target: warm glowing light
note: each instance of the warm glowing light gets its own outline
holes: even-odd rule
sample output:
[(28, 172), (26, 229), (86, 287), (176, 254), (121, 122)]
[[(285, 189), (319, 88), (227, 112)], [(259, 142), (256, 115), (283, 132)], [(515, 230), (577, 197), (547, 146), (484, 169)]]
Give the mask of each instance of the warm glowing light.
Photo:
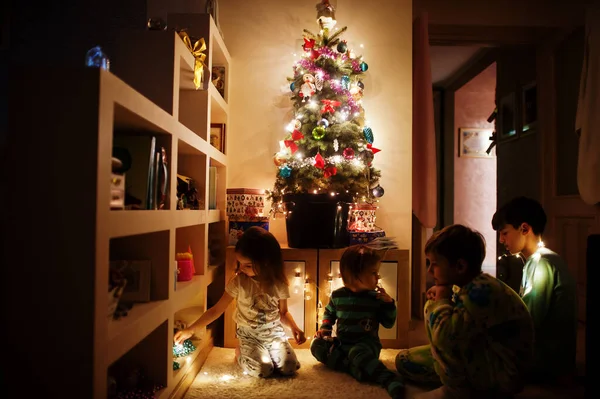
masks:
[(202, 373), (205, 375), (209, 375), (208, 374), (206, 371)]
[[(220, 380), (226, 382), (236, 378), (231, 375), (225, 374), (220, 377)], [(267, 360), (270, 361), (270, 359)]]
[(498, 260), (501, 260), (502, 258), (502, 256), (500, 256), (499, 255)]
[(330, 194), (332, 197), (336, 195), (334, 194), (336, 193), (332, 192)]

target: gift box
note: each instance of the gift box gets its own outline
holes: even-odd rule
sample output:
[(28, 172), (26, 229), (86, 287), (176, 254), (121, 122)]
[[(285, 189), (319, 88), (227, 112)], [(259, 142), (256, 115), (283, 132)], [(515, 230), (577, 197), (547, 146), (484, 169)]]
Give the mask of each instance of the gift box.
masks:
[(351, 209), (350, 214), (350, 220), (348, 226), (348, 231), (355, 231), (368, 232), (372, 231), (377, 230), (375, 223), (376, 218), (375, 214), (377, 209), (377, 206), (369, 204), (357, 204)]
[(227, 215), (230, 221), (246, 221), (261, 222), (264, 215), (264, 209), (266, 201), (266, 195), (265, 191), (260, 189), (240, 188), (227, 189)]
[(177, 268), (177, 281), (191, 281), (195, 273), (195, 269), (191, 247), (188, 247), (188, 251), (186, 252), (176, 254)]
[(229, 221), (229, 235), (228, 233), (229, 241), (229, 245), (234, 246), (245, 231), (249, 228), (253, 226), (257, 226), (263, 228), (268, 231), (269, 227), (268, 217), (262, 217), (260, 221)]
[(375, 230), (370, 232), (360, 231), (349, 231), (349, 245), (364, 244), (368, 243), (380, 237), (385, 237), (385, 230)]

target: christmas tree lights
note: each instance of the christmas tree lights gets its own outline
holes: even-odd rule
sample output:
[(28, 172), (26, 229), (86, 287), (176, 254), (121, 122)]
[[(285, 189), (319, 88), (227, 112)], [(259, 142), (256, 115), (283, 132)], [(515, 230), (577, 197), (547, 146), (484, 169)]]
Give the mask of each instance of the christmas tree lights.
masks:
[(365, 119), (362, 99), (365, 86), (363, 79), (368, 66), (361, 55), (357, 56), (342, 37), (347, 28), (336, 29), (335, 10), (328, 0), (323, 0), (317, 6), (317, 19), (320, 29), (317, 34), (304, 29), (303, 37), (302, 56), (293, 66), (293, 76), (288, 78), (294, 117), (285, 127), (285, 138), (279, 142), (279, 150), (274, 156), (274, 162), (277, 167), (277, 175), (273, 189), (267, 193), (272, 203), (271, 213), (285, 212), (283, 201), (283, 194), (328, 193), (332, 195), (346, 194), (353, 198), (353, 202), (373, 202), (374, 198), (383, 195), (383, 190), (379, 184), (380, 171), (372, 166), (374, 155), (381, 150), (374, 147), (374, 132)]

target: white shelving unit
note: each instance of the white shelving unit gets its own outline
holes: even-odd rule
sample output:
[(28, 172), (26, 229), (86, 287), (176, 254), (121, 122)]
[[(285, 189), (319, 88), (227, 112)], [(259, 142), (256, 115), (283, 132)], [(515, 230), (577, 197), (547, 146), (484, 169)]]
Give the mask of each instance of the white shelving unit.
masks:
[[(23, 294), (43, 325), (37, 327), (43, 347), (31, 366), (33, 381), (48, 388), (42, 392), (57, 392), (50, 385), (70, 391), (66, 397), (108, 398), (107, 378), (115, 365), (141, 366), (148, 377), (164, 387), (157, 395), (161, 398), (177, 397), (185, 392), (184, 382), (194, 376), (214, 344), (209, 332), (196, 344), (197, 348), (179, 370), (173, 371), (172, 344), (174, 322), (180, 313), (194, 309), (198, 317), (207, 307), (207, 286), (213, 282), (218, 265), (210, 265), (209, 242), (223, 240), (216, 257), (224, 263), (226, 240), (225, 218), (226, 186), (217, 186), (217, 209), (208, 209), (208, 166), (217, 166), (219, 182), (226, 182), (227, 156), (209, 144), (207, 138), (211, 122), (228, 123), (229, 106), (211, 83), (208, 90), (196, 90), (192, 83), (194, 58), (177, 33), (165, 31), (125, 32), (111, 55), (111, 72), (83, 67), (74, 69), (44, 67), (44, 83), (31, 79), (36, 69), (16, 71), (10, 103), (18, 110), (11, 114), (11, 137), (7, 146), (9, 157), (42, 182), (32, 185), (15, 176), (6, 181), (25, 196), (37, 196), (40, 200), (15, 229), (14, 250), (23, 249), (20, 239), (30, 242), (39, 267), (26, 270), (21, 274), (29, 283)], [(164, 210), (111, 210), (109, 204), (113, 139), (124, 131), (155, 135), (167, 152), (169, 184), (169, 194)], [(126, 316), (116, 320), (107, 317), (108, 302), (109, 264), (110, 259), (149, 259), (151, 263), (150, 303), (136, 303)], [(216, 59), (230, 71), (230, 56), (210, 15), (188, 15), (201, 30), (207, 44), (207, 66)], [(177, 173), (195, 179), (205, 207), (199, 210), (176, 210)], [(175, 254), (192, 248), (196, 273), (191, 281), (177, 283)]]

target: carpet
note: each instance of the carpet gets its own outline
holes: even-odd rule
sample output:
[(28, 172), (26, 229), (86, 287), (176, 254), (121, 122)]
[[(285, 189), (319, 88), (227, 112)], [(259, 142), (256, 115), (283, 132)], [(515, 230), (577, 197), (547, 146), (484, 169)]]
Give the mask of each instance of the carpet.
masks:
[[(234, 360), (234, 349), (215, 347), (210, 352), (204, 365), (186, 393), (183, 399), (224, 399), (246, 399), (251, 398), (284, 399), (290, 398), (299, 399), (313, 399), (322, 397), (352, 399), (389, 397), (386, 390), (374, 384), (362, 383), (355, 380), (349, 375), (328, 369), (314, 358), (308, 349), (297, 349), (296, 354), (301, 364), (297, 374), (292, 377), (284, 377), (280, 376), (266, 379), (253, 378), (244, 374)], [(387, 367), (394, 371), (394, 360), (398, 349), (383, 349), (380, 358)], [(407, 399), (424, 390), (415, 386), (407, 386)]]
[[(214, 347), (209, 354), (204, 365), (186, 393), (183, 399), (249, 399), (254, 398), (277, 399), (293, 399), (340, 398), (346, 399), (389, 398), (387, 391), (376, 385), (358, 382), (346, 374), (329, 370), (312, 356), (309, 349), (300, 349), (295, 351), (302, 366), (294, 377), (276, 377), (264, 379), (255, 378), (245, 375), (234, 361), (234, 349)], [(529, 385), (514, 399), (584, 399), (585, 391), (582, 385), (563, 390), (555, 388)], [(398, 349), (383, 349), (380, 358), (385, 365), (392, 370), (395, 370), (394, 361)], [(417, 399), (413, 397), (428, 390), (408, 383), (406, 390), (406, 399)]]

